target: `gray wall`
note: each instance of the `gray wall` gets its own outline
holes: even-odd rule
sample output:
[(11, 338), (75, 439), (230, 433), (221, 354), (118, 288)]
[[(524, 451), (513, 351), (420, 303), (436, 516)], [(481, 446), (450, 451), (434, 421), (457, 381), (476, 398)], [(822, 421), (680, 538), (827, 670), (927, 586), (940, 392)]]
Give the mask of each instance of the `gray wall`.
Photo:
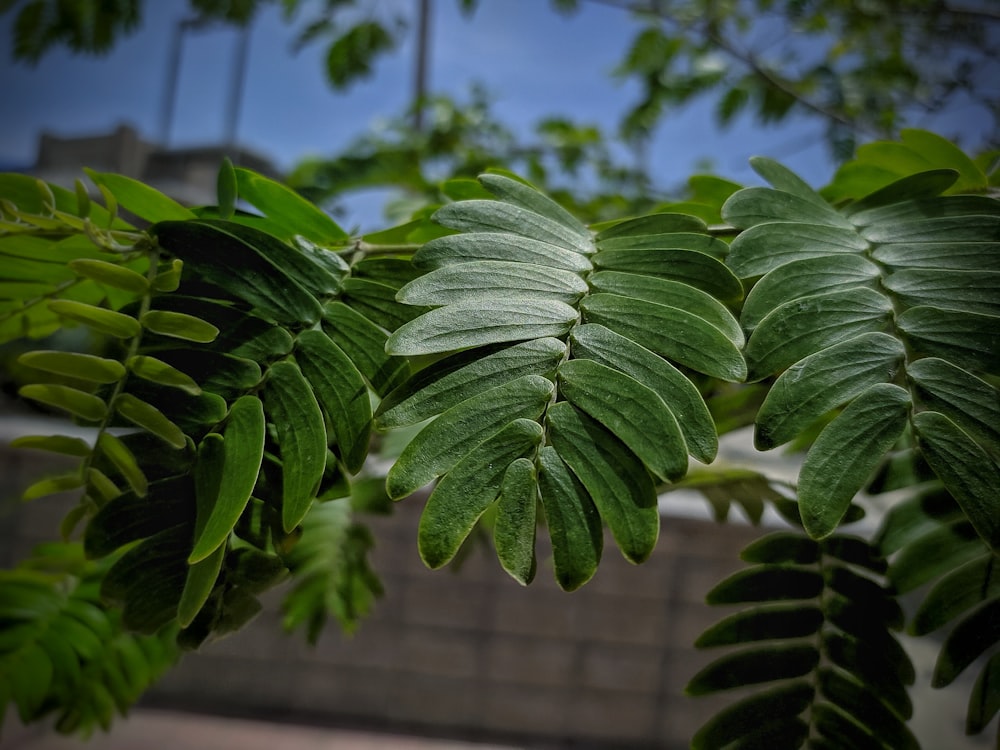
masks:
[[(244, 630), (188, 656), (146, 697), (147, 704), (198, 711), (509, 742), (523, 748), (685, 748), (694, 730), (726, 701), (684, 698), (682, 686), (711, 657), (690, 647), (697, 634), (728, 611), (703, 605), (704, 592), (738, 566), (737, 552), (760, 532), (742, 524), (719, 525), (689, 518), (665, 517), (657, 550), (647, 563), (637, 567), (625, 562), (609, 538), (600, 569), (590, 584), (570, 595), (556, 588), (541, 544), (538, 577), (525, 589), (506, 576), (488, 550), (477, 551), (458, 572), (425, 570), (414, 547), (421, 500), (402, 500), (393, 516), (371, 520), (377, 543), (372, 562), (385, 583), (386, 595), (353, 638), (344, 635), (331, 623), (314, 649), (300, 633), (284, 635), (280, 623), (280, 590), (270, 593), (266, 610)], [(923, 641), (914, 648), (923, 685), (915, 693), (917, 731), (928, 749), (986, 747), (990, 732), (974, 741), (961, 736), (969, 680), (946, 691), (930, 691), (927, 687), (935, 648)], [(0, 521), (0, 562), (12, 563), (39, 541), (53, 539), (69, 498), (49, 498), (25, 505)], [(0, 436), (0, 507), (10, 510), (10, 498), (42, 472), (60, 468), (41, 453), (7, 450)]]

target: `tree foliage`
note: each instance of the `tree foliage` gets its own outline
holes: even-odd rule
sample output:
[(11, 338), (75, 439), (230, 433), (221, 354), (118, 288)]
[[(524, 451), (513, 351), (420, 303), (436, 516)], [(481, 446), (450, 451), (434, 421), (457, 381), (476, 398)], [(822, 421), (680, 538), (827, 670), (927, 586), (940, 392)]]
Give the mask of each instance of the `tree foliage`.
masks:
[[(66, 731), (108, 725), (174, 656), (241, 627), (259, 611), (258, 594), (290, 576), (284, 623), (315, 639), (329, 617), (351, 630), (382, 592), (366, 556), (372, 542), (362, 517), (429, 487), (415, 543), (432, 569), (453, 561), (477, 526), (489, 532), (500, 566), (523, 585), (537, 574), (537, 534), (548, 535), (555, 579), (565, 591), (584, 586), (602, 561), (605, 527), (624, 558), (639, 564), (653, 552), (659, 531), (658, 494), (687, 487), (701, 491), (722, 521), (735, 501), (757, 522), (771, 505), (790, 526), (754, 542), (742, 555), (750, 566), (708, 592), (709, 603), (747, 605), (706, 632), (696, 646), (729, 649), (688, 684), (692, 695), (760, 685), (710, 721), (694, 738), (695, 746), (826, 746), (836, 738), (857, 747), (913, 747), (907, 687), (916, 676), (894, 633), (904, 627), (916, 636), (948, 628), (933, 681), (943, 686), (979, 660), (966, 725), (979, 733), (996, 714), (996, 556), (998, 547), (1000, 210), (990, 172), (936, 135), (907, 130), (901, 143), (874, 143), (819, 193), (772, 159), (751, 161), (770, 187), (735, 188), (705, 180), (692, 183), (692, 200), (656, 212), (588, 225), (531, 184), (501, 169), (443, 184), (443, 201), (396, 227), (356, 238), (290, 188), (245, 169), (221, 166), (217, 206), (185, 207), (131, 178), (89, 172), (99, 203), (81, 182), (73, 192), (19, 175), (2, 176), (0, 332), (4, 341), (39, 341), (23, 357), (22, 398), (93, 428), (93, 441), (57, 435), (23, 436), (16, 445), (76, 457), (77, 468), (29, 487), (26, 500), (76, 488), (81, 499), (60, 528), (67, 539), (80, 527), (82, 544), (49, 548), (0, 581), (4, 637), (0, 651), (0, 694), (27, 722), (54, 711)], [(719, 434), (750, 425), (762, 451), (789, 444), (806, 453), (795, 485), (715, 464)], [(895, 498), (875, 537), (850, 532), (861, 495)], [(98, 354), (46, 347), (47, 335), (79, 325), (107, 342)], [(408, 435), (384, 477), (368, 459), (393, 434)], [(925, 599), (908, 623), (896, 598), (929, 583)]]
[[(1000, 101), (992, 84), (996, 69), (1000, 13), (986, 1), (870, 0), (864, 4), (835, 0), (550, 0), (550, 8), (569, 15), (589, 3), (614, 7), (631, 16), (638, 27), (616, 70), (617, 77), (637, 83), (642, 96), (621, 118), (620, 133), (629, 142), (643, 142), (670, 111), (710, 92), (717, 98), (716, 121), (725, 126), (747, 112), (763, 124), (779, 122), (793, 113), (814, 116), (824, 123), (827, 140), (838, 160), (849, 157), (858, 143), (876, 136), (887, 136), (929, 114), (937, 114), (957, 104), (974, 108), (984, 123), (1000, 124)], [(397, 6), (354, 0), (188, 0), (192, 24), (224, 22), (243, 26), (267, 6), (279, 6), (285, 21), (296, 27), (295, 49), (323, 42), (326, 77), (333, 88), (343, 89), (369, 76), (380, 57), (396, 49), (415, 20)], [(57, 44), (82, 53), (101, 54), (142, 23), (142, 0), (4, 0), (0, 12), (14, 12), (14, 58), (35, 64)], [(457, 0), (458, 8), (472, 16), (483, 0)]]

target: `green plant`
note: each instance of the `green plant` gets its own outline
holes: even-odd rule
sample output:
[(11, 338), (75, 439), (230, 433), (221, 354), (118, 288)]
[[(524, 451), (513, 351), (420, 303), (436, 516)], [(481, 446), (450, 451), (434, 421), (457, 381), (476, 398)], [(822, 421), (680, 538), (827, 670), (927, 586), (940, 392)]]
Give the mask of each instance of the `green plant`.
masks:
[[(103, 356), (40, 349), (20, 358), (37, 375), (20, 394), (96, 428), (93, 443), (57, 436), (22, 437), (17, 444), (78, 456), (77, 470), (32, 486), (29, 499), (76, 487), (82, 499), (63, 525), (64, 537), (83, 523), (82, 552), (97, 563), (105, 615), (132, 631), (192, 648), (241, 626), (258, 611), (257, 594), (291, 574), (295, 583), (285, 599), (286, 626), (305, 624), (312, 638), (330, 615), (350, 629), (381, 591), (364, 557), (369, 543), (360, 515), (430, 486), (416, 542), (428, 567), (451, 562), (477, 525), (490, 532), (501, 567), (524, 585), (536, 575), (536, 532), (549, 534), (555, 578), (566, 591), (585, 585), (600, 563), (605, 525), (625, 558), (640, 564), (657, 544), (659, 493), (688, 486), (705, 494), (722, 520), (736, 501), (756, 520), (772, 504), (794, 529), (766, 536), (742, 554), (754, 566), (715, 587), (709, 601), (750, 605), (706, 632), (699, 647), (738, 646), (691, 680), (693, 695), (765, 684), (717, 716), (693, 739), (696, 746), (908, 747), (916, 743), (906, 727), (912, 667), (892, 633), (905, 625), (896, 596), (937, 579), (908, 629), (919, 635), (958, 621), (942, 648), (934, 681), (944, 685), (983, 654), (989, 654), (971, 698), (968, 730), (981, 731), (997, 711), (996, 588), (992, 573), (1000, 535), (1000, 415), (997, 319), (1000, 314), (1000, 204), (992, 194), (987, 169), (935, 135), (908, 130), (902, 144), (875, 144), (832, 183), (833, 204), (775, 161), (755, 158), (752, 165), (772, 186), (737, 190), (706, 181), (685, 208), (587, 226), (541, 192), (502, 170), (446, 184), (442, 194), (462, 197), (382, 232), (352, 238), (323, 213), (283, 185), (225, 163), (219, 173), (219, 205), (189, 209), (131, 179), (91, 172), (105, 203), (18, 175), (3, 176), (3, 340), (40, 337), (80, 323), (109, 337)], [(0, 649), (0, 695), (12, 697), (26, 722), (67, 704), (16, 677), (24, 649), (59, 674), (70, 655), (38, 639), (43, 617), (30, 608)], [(751, 425), (759, 449), (791, 444), (806, 453), (795, 488), (754, 471), (714, 466), (719, 434)], [(863, 490), (876, 497), (900, 490), (873, 539), (844, 529), (864, 514), (855, 502)], [(409, 439), (382, 481), (366, 460), (384, 434), (399, 430)], [(118, 205), (149, 225), (142, 230), (118, 217)]]

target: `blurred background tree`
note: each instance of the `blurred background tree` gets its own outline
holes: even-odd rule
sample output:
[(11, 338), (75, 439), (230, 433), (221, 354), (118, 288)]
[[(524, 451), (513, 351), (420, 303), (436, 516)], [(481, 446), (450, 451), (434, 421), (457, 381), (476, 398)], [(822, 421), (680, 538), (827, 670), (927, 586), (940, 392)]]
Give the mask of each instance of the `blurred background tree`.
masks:
[[(551, 190), (570, 183), (579, 204), (582, 186), (591, 188), (579, 209), (585, 218), (600, 219), (609, 203), (617, 216), (625, 206), (644, 211), (673, 195), (657, 194), (643, 155), (658, 124), (698, 97), (713, 97), (717, 122), (724, 127), (748, 112), (762, 127), (805, 115), (822, 123), (828, 148), (836, 162), (851, 157), (860, 143), (897, 134), (902, 127), (925, 126), (928, 119), (945, 111), (960, 112), (987, 134), (986, 148), (1000, 147), (1000, 8), (991, 0), (556, 0), (538, 4), (540, 12), (574, 13), (589, 3), (618, 8), (634, 20), (635, 32), (613, 75), (638, 87), (639, 98), (622, 112), (614, 138), (593, 125), (555, 116), (539, 122), (529, 137), (519, 137), (492, 114), (489, 96), (479, 89), (464, 102), (429, 95), (427, 71), (432, 42), (427, 33), (433, 0), (187, 0), (193, 23), (223, 22), (246, 27), (265, 6), (280, 6), (285, 21), (296, 29), (294, 46), (323, 45), (327, 81), (336, 90), (358, 84), (411, 33), (416, 38), (411, 108), (378, 132), (370, 132), (340, 154), (300, 164), (289, 180), (315, 200), (332, 199), (346, 191), (392, 185), (405, 186), (410, 202), (395, 203), (395, 211), (435, 197), (441, 176), (473, 176), (487, 165), (507, 165)], [(58, 44), (86, 54), (101, 54), (143, 24), (143, 0), (0, 0), (0, 12), (15, 14), (13, 49), (16, 59), (34, 64)], [(454, 0), (463, 11), (471, 15), (488, 0)]]

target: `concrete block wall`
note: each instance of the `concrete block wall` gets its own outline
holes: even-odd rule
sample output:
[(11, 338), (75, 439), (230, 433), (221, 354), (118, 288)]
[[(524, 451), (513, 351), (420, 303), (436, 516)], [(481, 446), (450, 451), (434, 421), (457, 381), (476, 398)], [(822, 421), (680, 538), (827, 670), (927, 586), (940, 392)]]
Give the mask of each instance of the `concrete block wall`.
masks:
[[(565, 594), (555, 584), (541, 533), (538, 576), (530, 587), (521, 587), (502, 571), (489, 548), (476, 549), (458, 570), (426, 571), (416, 553), (416, 525), (423, 502), (417, 497), (400, 502), (393, 517), (370, 519), (376, 541), (373, 564), (383, 580), (387, 593), (353, 637), (344, 636), (332, 622), (314, 648), (307, 645), (302, 633), (282, 633), (279, 590), (269, 594), (265, 611), (242, 631), (191, 654), (148, 695), (149, 704), (200, 711), (369, 727), (472, 739), (505, 740), (522, 747), (687, 748), (691, 734), (721, 705), (711, 699), (689, 699), (682, 695), (683, 684), (710, 658), (690, 648), (698, 633), (724, 614), (701, 603), (707, 589), (738, 566), (737, 551), (760, 532), (744, 525), (664, 517), (659, 545), (651, 559), (641, 567), (627, 563), (609, 538), (597, 576), (577, 593)], [(24, 506), (0, 522), (0, 542), (8, 564), (26, 553), (34, 543), (54, 538), (62, 513), (73, 498), (50, 498)], [(6, 498), (53, 465), (41, 453), (0, 451)]]

